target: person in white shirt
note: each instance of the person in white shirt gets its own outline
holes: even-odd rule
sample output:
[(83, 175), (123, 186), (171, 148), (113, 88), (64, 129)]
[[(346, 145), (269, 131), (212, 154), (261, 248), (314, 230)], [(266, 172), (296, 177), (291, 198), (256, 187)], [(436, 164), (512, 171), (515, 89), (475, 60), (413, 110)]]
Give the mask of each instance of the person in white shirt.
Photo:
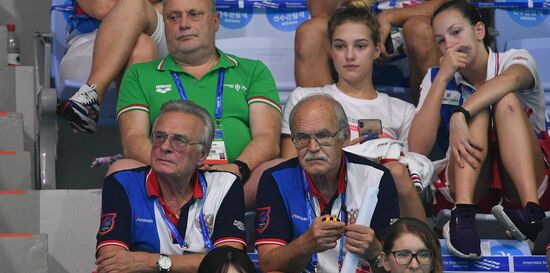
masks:
[(514, 238), (535, 240), (542, 227), (542, 220), (545, 216), (543, 208), (549, 208), (545, 160), (539, 141), (543, 136), (547, 136), (544, 116), (545, 102), (542, 87), (533, 58), (526, 50), (511, 50), (501, 53), (493, 52), (485, 46), (483, 40), (486, 34), (485, 26), (476, 8), (464, 0), (452, 0), (441, 5), (434, 13), (432, 21), (436, 41), (443, 56), (440, 61), (440, 67), (431, 69), (426, 76), (421, 87), (421, 96), (409, 135), (409, 147), (411, 151), (427, 155), (434, 146), (448, 141), (448, 152), (439, 169), (439, 179), (436, 184), (436, 209), (452, 208), (451, 219), (444, 229), (448, 249), (457, 256), (474, 259), (481, 255), (480, 241), (475, 224), (475, 215), (477, 211), (485, 213), (492, 212)]
[[(381, 119), (383, 130), (381, 137), (385, 137), (406, 142), (406, 140), (414, 112), (413, 105), (378, 92), (372, 84), (372, 75), (373, 63), (381, 53), (377, 19), (371, 12), (367, 2), (363, 0), (355, 0), (337, 9), (329, 20), (328, 35), (331, 46), (330, 51), (339, 79), (337, 83), (320, 88), (298, 88), (292, 92), (283, 112), (281, 158), (288, 158), (295, 157), (297, 153), (291, 138), (289, 124), (289, 116), (295, 104), (301, 99), (309, 94), (324, 93), (332, 96), (343, 105), (350, 125), (352, 144), (365, 140), (359, 136), (357, 123), (359, 119)], [(384, 164), (391, 172), (397, 187), (401, 215), (413, 217), (424, 220), (426, 216), (419, 196), (412, 182), (408, 170), (397, 161), (391, 161)]]

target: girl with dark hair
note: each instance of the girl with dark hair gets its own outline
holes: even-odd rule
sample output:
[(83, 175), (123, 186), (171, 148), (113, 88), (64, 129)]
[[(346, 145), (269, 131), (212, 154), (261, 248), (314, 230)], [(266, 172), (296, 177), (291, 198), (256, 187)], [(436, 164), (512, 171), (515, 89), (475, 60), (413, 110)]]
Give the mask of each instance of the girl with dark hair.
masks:
[(256, 269), (248, 256), (244, 251), (232, 247), (226, 246), (216, 248), (208, 253), (204, 258), (199, 266), (198, 273), (257, 273)]
[(440, 60), (440, 66), (429, 71), (423, 81), (421, 88), (422, 92), (408, 140), (410, 151), (428, 155), (434, 146), (447, 142), (443, 147), (447, 152), (446, 158), (436, 164), (436, 172), (440, 180), (434, 183), (437, 189), (434, 213), (443, 208), (452, 208), (451, 219), (444, 227), (444, 234), (449, 251), (460, 257), (475, 259), (480, 256), (480, 240), (476, 230), (475, 217), (478, 210), (484, 213), (492, 212), (514, 238), (535, 240), (542, 227), (543, 207), (547, 208), (549, 204), (548, 197), (545, 158), (538, 140), (546, 135), (545, 112), (545, 101), (542, 87), (533, 57), (525, 50), (511, 49), (505, 52), (493, 52), (482, 43), (487, 31), (475, 7), (464, 0), (452, 0), (442, 4), (434, 13), (432, 20), (436, 42), (443, 56)]
[(442, 263), (441, 248), (439, 242), (434, 233), (425, 223), (414, 218), (409, 218), (405, 217), (396, 222), (388, 229), (384, 238), (382, 261), (385, 270), (394, 273), (409, 272), (438, 273), (442, 273)]

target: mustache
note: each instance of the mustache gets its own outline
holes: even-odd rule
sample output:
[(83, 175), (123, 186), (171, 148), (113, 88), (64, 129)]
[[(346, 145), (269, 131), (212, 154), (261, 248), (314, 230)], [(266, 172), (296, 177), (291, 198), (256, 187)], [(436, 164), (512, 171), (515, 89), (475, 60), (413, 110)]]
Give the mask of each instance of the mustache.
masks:
[(320, 153), (316, 154), (310, 153), (309, 152), (304, 156), (304, 160), (306, 161), (319, 160), (324, 161), (328, 161), (328, 156), (326, 154)]

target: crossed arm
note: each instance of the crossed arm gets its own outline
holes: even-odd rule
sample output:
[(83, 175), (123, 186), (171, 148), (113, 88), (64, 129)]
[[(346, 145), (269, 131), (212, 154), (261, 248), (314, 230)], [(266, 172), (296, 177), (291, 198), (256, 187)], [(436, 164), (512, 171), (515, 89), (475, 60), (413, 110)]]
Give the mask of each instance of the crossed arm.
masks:
[[(132, 252), (121, 246), (115, 245), (107, 245), (98, 249), (98, 257), (96, 261), (98, 273), (133, 272), (158, 272), (157, 260), (160, 254), (143, 252)], [(206, 253), (202, 254), (176, 255), (170, 256), (172, 263), (171, 272), (197, 272), (199, 266)], [(229, 246), (243, 250), (243, 245), (238, 243), (222, 243), (217, 246)]]

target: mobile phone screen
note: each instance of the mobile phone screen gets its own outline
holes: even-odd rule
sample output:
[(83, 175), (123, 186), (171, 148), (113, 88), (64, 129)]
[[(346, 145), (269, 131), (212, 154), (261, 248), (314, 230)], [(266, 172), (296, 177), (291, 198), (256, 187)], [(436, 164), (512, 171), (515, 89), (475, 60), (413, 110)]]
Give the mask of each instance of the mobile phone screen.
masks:
[(358, 122), (359, 134), (365, 138), (365, 140), (375, 139), (379, 137), (382, 133), (382, 124), (380, 119), (359, 119)]

